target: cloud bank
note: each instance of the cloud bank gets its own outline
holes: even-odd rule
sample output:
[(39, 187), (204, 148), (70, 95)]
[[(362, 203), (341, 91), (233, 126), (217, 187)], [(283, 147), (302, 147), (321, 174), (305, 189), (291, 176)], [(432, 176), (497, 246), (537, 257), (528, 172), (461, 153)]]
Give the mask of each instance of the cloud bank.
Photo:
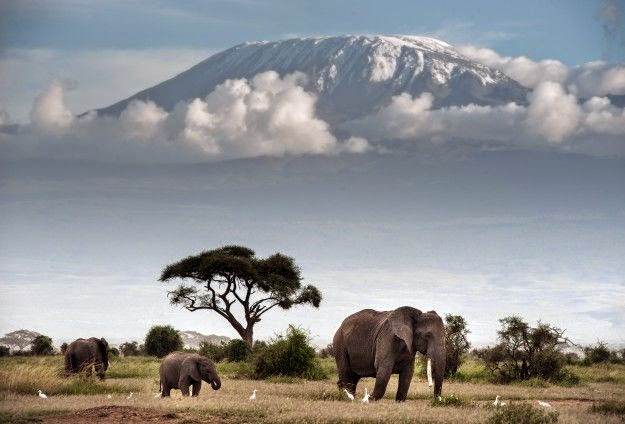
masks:
[(167, 112), (151, 101), (134, 101), (117, 117), (98, 116), (94, 111), (76, 118), (64, 104), (64, 85), (55, 80), (45, 92), (36, 98), (30, 114), (31, 125), (21, 127), (18, 133), (0, 135), (0, 139), (9, 150), (7, 156), (37, 157), (41, 155), (75, 159), (101, 159), (157, 162), (162, 161), (194, 161), (237, 158), (310, 154), (336, 154), (344, 152), (364, 152), (370, 148), (364, 137), (349, 137), (340, 141), (333, 135), (327, 123), (315, 116), (316, 94), (304, 91), (305, 74), (295, 73), (281, 78), (276, 72), (268, 71), (257, 75), (251, 80), (242, 79), (228, 80), (218, 86), (204, 99), (197, 98), (187, 103), (179, 103), (171, 112)]
[(298, 72), (282, 77), (272, 71), (261, 73), (250, 79), (226, 80), (205, 97), (178, 104), (169, 112), (150, 101), (132, 101), (118, 117), (97, 116), (93, 111), (77, 118), (66, 105), (64, 97), (76, 84), (55, 81), (33, 103), (29, 125), (11, 126), (8, 114), (0, 109), (0, 154), (7, 158), (51, 158), (138, 162), (193, 162), (265, 156), (354, 153), (413, 148), (481, 150), (488, 149), (551, 149), (593, 155), (625, 156), (625, 109), (613, 102), (614, 96), (625, 95), (625, 65), (594, 62), (571, 68), (556, 60), (533, 61), (525, 57), (504, 57), (492, 50), (463, 45), (457, 50), (469, 58), (499, 69), (530, 89), (526, 105), (512, 103), (500, 106), (469, 105), (432, 109), (433, 96), (426, 92), (414, 98), (407, 93), (398, 94), (374, 114), (332, 127), (316, 115), (317, 94), (305, 90), (307, 76)]

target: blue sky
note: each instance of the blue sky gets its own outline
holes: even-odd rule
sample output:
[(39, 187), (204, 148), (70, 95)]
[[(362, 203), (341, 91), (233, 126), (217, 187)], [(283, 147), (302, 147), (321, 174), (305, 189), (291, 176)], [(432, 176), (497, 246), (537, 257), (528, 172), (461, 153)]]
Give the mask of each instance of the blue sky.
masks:
[[(58, 342), (81, 336), (105, 336), (115, 342), (141, 338), (152, 324), (170, 323), (181, 329), (236, 336), (226, 323), (211, 315), (177, 310), (168, 304), (164, 286), (156, 281), (162, 267), (189, 254), (230, 243), (246, 244), (263, 256), (279, 251), (296, 257), (307, 283), (318, 284), (325, 296), (320, 311), (298, 309), (264, 319), (256, 334), (266, 339), (293, 322), (311, 330), (316, 342), (328, 342), (341, 319), (358, 308), (387, 309), (408, 303), (421, 308), (461, 314), (468, 319), (474, 344), (493, 343), (499, 317), (518, 313), (532, 323), (543, 320), (568, 329), (567, 335), (583, 344), (601, 340), (625, 345), (625, 167), (623, 139), (625, 112), (602, 95), (625, 95), (625, 6), (616, 0), (378, 2), (368, 1), (272, 1), (250, 0), (183, 2), (32, 0), (0, 3), (0, 147), (25, 148), (24, 156), (0, 158), (0, 334), (24, 327), (50, 335)], [(340, 154), (263, 158), (235, 155), (235, 161), (188, 164), (184, 159), (195, 152), (156, 137), (167, 129), (160, 124), (173, 116), (155, 107), (145, 109), (149, 122), (137, 122), (149, 137), (125, 139), (124, 122), (78, 119), (73, 115), (110, 104), (182, 72), (212, 54), (245, 41), (356, 33), (428, 35), (464, 47), (463, 52), (511, 74), (530, 90), (528, 105), (432, 111), (422, 97), (396, 103), (369, 126), (387, 131), (383, 124), (396, 118), (416, 130), (451, 137), (452, 141), (420, 145), (410, 155), (392, 145), (384, 153)], [(308, 136), (311, 123), (319, 124), (314, 108), (316, 97), (285, 80), (273, 81), (300, 100)], [(333, 147), (343, 141), (322, 123), (317, 133)], [(156, 152), (150, 161), (124, 161), (127, 151), (140, 156), (152, 147)], [(483, 138), (453, 145), (464, 131)], [(162, 165), (175, 149), (182, 150), (182, 160)], [(512, 139), (492, 144), (500, 133), (510, 133)]]
[[(606, 36), (603, 26), (607, 19), (601, 15), (600, 2), (585, 0), (565, 0), (510, 2), (487, 0), (472, 2), (448, 0), (434, 2), (403, 0), (390, 3), (374, 1), (288, 1), (233, 0), (223, 1), (146, 2), (142, 1), (33, 1), (4, 3), (1, 21), (4, 47), (64, 49), (134, 49), (164, 47), (187, 47), (218, 50), (246, 41), (304, 36), (356, 33), (411, 34), (431, 35), (452, 43), (472, 43), (490, 47), (505, 55), (526, 55), (534, 59), (556, 58), (570, 65), (596, 60), (620, 61), (624, 59), (622, 32), (613, 40)], [(614, 21), (623, 23), (623, 7)]]

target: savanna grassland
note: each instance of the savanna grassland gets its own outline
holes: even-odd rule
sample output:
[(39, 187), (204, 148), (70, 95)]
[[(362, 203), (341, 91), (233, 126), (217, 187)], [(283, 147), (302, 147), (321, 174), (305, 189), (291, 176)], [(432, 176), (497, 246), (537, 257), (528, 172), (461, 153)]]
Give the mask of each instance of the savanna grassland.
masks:
[[(549, 402), (561, 423), (622, 423), (625, 419), (623, 408), (625, 400), (625, 366), (612, 364), (570, 368), (582, 382), (569, 388), (531, 380), (523, 384), (495, 385), (485, 381), (483, 367), (471, 360), (462, 366), (459, 373), (463, 381), (446, 381), (443, 387), (445, 398), (442, 406), (432, 401), (431, 391), (417, 370), (410, 390), (408, 402), (397, 403), (393, 400), (397, 382), (396, 375), (391, 381), (384, 399), (374, 403), (351, 402), (336, 387), (336, 372), (332, 359), (324, 359), (321, 364), (329, 375), (329, 379), (314, 381), (278, 377), (260, 381), (242, 378), (246, 373), (245, 363), (221, 363), (217, 366), (223, 382), (221, 390), (213, 391), (204, 383), (199, 398), (183, 398), (177, 390), (170, 399), (154, 398), (158, 391), (158, 359), (146, 357), (113, 358), (106, 382), (101, 382), (83, 377), (62, 378), (63, 360), (61, 356), (0, 358), (0, 422), (87, 423), (136, 423), (143, 422), (185, 424), (205, 422), (214, 423), (314, 423), (460, 423), (465, 424), (486, 422), (497, 412), (491, 404), (497, 394), (508, 404), (502, 408), (528, 403), (536, 407), (538, 400)], [(365, 386), (372, 392), (374, 379), (363, 379), (358, 387), (358, 398), (362, 397)], [(253, 389), (257, 389), (257, 400), (251, 403), (248, 399)], [(49, 399), (41, 399), (36, 395), (39, 388), (48, 395)]]

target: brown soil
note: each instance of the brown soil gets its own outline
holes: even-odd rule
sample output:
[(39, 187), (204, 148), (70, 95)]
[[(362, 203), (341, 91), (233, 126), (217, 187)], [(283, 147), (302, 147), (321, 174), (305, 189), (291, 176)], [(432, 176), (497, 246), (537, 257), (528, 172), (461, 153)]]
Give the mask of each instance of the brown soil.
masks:
[(228, 423), (228, 421), (218, 417), (199, 416), (188, 412), (169, 412), (161, 410), (126, 406), (104, 406), (81, 410), (65, 414), (48, 416), (44, 417), (42, 422), (46, 424), (71, 423), (82, 424), (109, 424), (118, 423), (129, 424), (148, 423), (189, 424), (198, 423), (221, 424)]

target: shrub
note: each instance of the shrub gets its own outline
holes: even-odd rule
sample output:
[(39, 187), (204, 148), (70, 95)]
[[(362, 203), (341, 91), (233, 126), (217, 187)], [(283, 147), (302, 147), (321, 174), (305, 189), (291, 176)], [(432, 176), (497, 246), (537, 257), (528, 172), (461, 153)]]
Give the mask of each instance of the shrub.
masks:
[(31, 354), (36, 355), (51, 355), (54, 353), (54, 349), (52, 345), (52, 338), (42, 335), (38, 335), (32, 342), (31, 347)]
[(239, 339), (231, 339), (226, 346), (226, 358), (231, 362), (241, 362), (246, 360), (251, 352), (250, 351), (247, 344), (243, 340)]
[(61, 354), (63, 354), (64, 355), (68, 347), (68, 343), (65, 342), (60, 345), (60, 350)]
[(604, 414), (607, 415), (625, 415), (625, 401), (620, 401), (612, 400), (610, 401), (606, 401), (599, 403), (593, 403), (590, 409), (591, 412)]
[(10, 348), (6, 346), (0, 346), (0, 357), (3, 357), (10, 356)]
[(182, 339), (178, 331), (171, 326), (167, 325), (163, 326), (153, 326), (149, 331), (145, 339), (145, 349), (148, 354), (159, 357), (163, 357), (174, 351), (181, 350), (183, 347)]
[(596, 345), (592, 346), (588, 346), (584, 348), (584, 356), (583, 365), (589, 365), (597, 363), (606, 363), (610, 361), (611, 353), (607, 346), (605, 342), (599, 341)]
[(207, 342), (208, 341), (204, 341), (200, 343), (199, 350), (199, 354), (205, 356), (209, 358), (215, 362), (219, 362), (225, 359), (227, 355), (226, 354), (226, 345), (223, 343), (219, 344), (219, 345)]
[(254, 356), (254, 370), (256, 378), (265, 378), (279, 375), (297, 377), (316, 380), (326, 378), (326, 374), (320, 366), (315, 362), (315, 350), (310, 344), (310, 338), (309, 334), (302, 330), (291, 325), (284, 336), (280, 335), (268, 343), (266, 347), (259, 349)]
[(108, 350), (109, 359), (111, 357), (119, 357), (120, 355), (120, 350), (114, 347), (110, 347)]
[(497, 409), (493, 415), (487, 420), (487, 424), (549, 424), (558, 422), (558, 413), (554, 411), (546, 411), (532, 406), (532, 405), (525, 403), (518, 404), (513, 404)]
[(429, 405), (437, 407), (442, 406), (451, 406), (460, 407), (468, 405), (467, 401), (453, 394), (448, 395), (439, 398), (432, 398)]

